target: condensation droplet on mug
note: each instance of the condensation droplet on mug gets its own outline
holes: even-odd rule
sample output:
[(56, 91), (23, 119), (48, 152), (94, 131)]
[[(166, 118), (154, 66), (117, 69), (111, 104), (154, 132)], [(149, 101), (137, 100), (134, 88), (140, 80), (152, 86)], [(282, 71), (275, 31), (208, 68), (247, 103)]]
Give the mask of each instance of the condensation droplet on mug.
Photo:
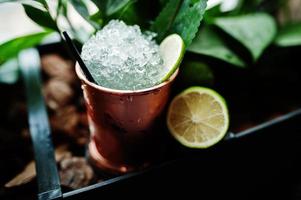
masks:
[(124, 104), (122, 103), (124, 103), (124, 99), (121, 97), (120, 99), (119, 97), (120, 103)]
[(133, 97), (131, 96), (127, 96), (127, 100), (130, 102), (134, 101), (133, 100)]

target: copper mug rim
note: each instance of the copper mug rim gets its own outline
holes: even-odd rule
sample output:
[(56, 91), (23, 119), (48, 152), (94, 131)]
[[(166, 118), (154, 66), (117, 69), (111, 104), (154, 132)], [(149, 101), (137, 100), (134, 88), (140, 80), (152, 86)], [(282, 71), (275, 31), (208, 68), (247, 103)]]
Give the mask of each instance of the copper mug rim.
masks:
[(80, 67), (78, 63), (76, 61), (75, 69), (76, 73), (80, 80), (84, 81), (84, 83), (98, 90), (109, 93), (114, 94), (120, 95), (124, 94), (127, 95), (132, 94), (130, 95), (136, 94), (147, 93), (160, 88), (170, 83), (175, 79), (179, 72), (179, 69), (177, 69), (169, 79), (159, 84), (152, 87), (136, 90), (125, 90), (113, 89), (101, 86), (87, 80)]

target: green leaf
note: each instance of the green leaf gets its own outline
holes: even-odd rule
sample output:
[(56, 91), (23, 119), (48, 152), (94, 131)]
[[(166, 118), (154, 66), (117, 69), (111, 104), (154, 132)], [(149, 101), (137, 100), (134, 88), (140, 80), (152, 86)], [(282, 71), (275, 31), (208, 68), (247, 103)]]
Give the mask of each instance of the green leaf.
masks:
[[(105, 23), (112, 19), (118, 19), (123, 21), (127, 24), (129, 25), (133, 25), (135, 24), (139, 25), (142, 30), (149, 30), (149, 26), (150, 22), (153, 18), (153, 13), (156, 13), (155, 8), (156, 10), (156, 4), (152, 1), (154, 0), (145, 0), (141, 1), (137, 0), (131, 0), (121, 9), (105, 19)], [(151, 7), (154, 9), (149, 9)]]
[(44, 11), (33, 6), (25, 4), (23, 4), (24, 9), (29, 18), (33, 20), (34, 22), (43, 27), (49, 28), (53, 30), (58, 30), (58, 28), (55, 22), (52, 18), (48, 11)]
[(12, 2), (19, 3), (33, 4), (37, 3), (41, 3), (43, 5), (47, 5), (46, 1), (44, 0), (35, 0), (37, 1), (29, 0), (0, 0), (0, 3)]
[(158, 35), (157, 37), (159, 41), (162, 41), (166, 35), (167, 35), (170, 30), (172, 26), (176, 16), (181, 6), (182, 1), (180, 0), (170, 0), (163, 9), (155, 20), (151, 28), (151, 30), (155, 31)]
[(136, 1), (129, 1), (129, 3), (119, 11), (115, 13), (115, 14), (111, 16), (111, 18), (115, 18), (119, 19), (123, 21), (127, 24), (132, 25), (136, 24), (140, 25), (140, 28), (143, 25), (144, 19), (139, 15), (137, 6), (136, 3), (135, 5)]
[(205, 63), (193, 61), (189, 61), (191, 62), (185, 62), (183, 66), (181, 68), (181, 72), (179, 75), (179, 80), (182, 84), (187, 86), (198, 85), (212, 85), (214, 80), (214, 76), (211, 70)]
[(10, 2), (13, 3), (18, 3), (32, 6), (33, 7), (40, 9), (44, 11), (46, 11), (46, 9), (48, 6), (45, 0), (36, 0), (38, 1), (30, 0), (0, 0), (0, 3)]
[(204, 13), (206, 8), (206, 4), (207, 0), (170, 0), (166, 5), (159, 15), (156, 19), (151, 28), (154, 31), (158, 33), (158, 40), (160, 41), (164, 39), (168, 34), (173, 33), (178, 33), (182, 37), (184, 41), (186, 46), (190, 46), (189, 45), (197, 32)]
[(239, 67), (245, 67), (245, 63), (230, 49), (227, 46), (220, 36), (210, 27), (206, 26), (201, 28), (197, 35), (194, 39), (192, 43), (188, 48), (187, 50), (191, 52), (216, 58)]
[(115, 13), (127, 5), (131, 0), (107, 0), (105, 1), (106, 5), (106, 15), (110, 16), (111, 15)]
[(89, 12), (85, 4), (82, 0), (70, 0), (70, 2), (79, 14), (85, 18), (89, 17)]
[[(283, 3), (291, 1), (289, 0), (271, 0), (273, 1), (265, 0), (239, 0), (238, 4), (234, 11), (236, 12), (234, 13), (253, 13), (259, 11), (264, 11), (270, 13), (274, 13), (280, 9), (278, 8), (284, 7)], [(296, 0), (292, 0), (294, 1)]]
[(172, 30), (177, 33), (182, 37), (184, 41), (186, 46), (189, 46), (198, 31), (199, 26), (205, 12), (205, 11), (207, 4), (207, 0), (184, 0), (184, 1), (174, 22), (174, 24)]
[(98, 11), (97, 12), (93, 14), (90, 16), (89, 17), (89, 21), (95, 22), (99, 27), (99, 28), (94, 27), (97, 29), (98, 29), (103, 25), (103, 21), (101, 13)]
[(13, 2), (17, 2), (17, 0), (0, 0), (0, 3)]
[(276, 39), (275, 43), (280, 46), (284, 47), (295, 46), (301, 45), (301, 23), (297, 23), (299, 24), (291, 24), (286, 26), (282, 29), (279, 32), (276, 38)]
[(169, 0), (159, 0), (160, 5), (163, 7), (167, 4)]
[[(40, 3), (47, 9), (48, 9), (48, 5), (46, 1), (47, 0), (38, 0), (36, 1)], [(60, 1), (62, 0), (58, 0)], [(28, 2), (28, 1), (27, 0), (27, 2)]]
[(91, 0), (100, 11), (103, 11), (103, 0)]
[(220, 17), (226, 14), (222, 12), (220, 8), (220, 4), (217, 5), (209, 9), (207, 9), (204, 15), (204, 20), (206, 24), (211, 24), (214, 20), (216, 17)]
[(12, 84), (16, 83), (19, 77), (19, 73), (18, 62), (17, 58), (12, 58), (0, 66), (0, 83), (11, 84)]
[(92, 0), (99, 9), (100, 10), (107, 16), (113, 15), (114, 14), (119, 11), (127, 5), (131, 0)]
[(46, 32), (38, 33), (20, 37), (6, 42), (2, 44), (0, 44), (0, 65), (2, 65), (7, 60), (17, 56), (20, 51), (24, 49), (32, 47), (39, 44), (45, 36), (49, 35), (52, 32), (48, 31)]
[(20, 3), (24, 1), (20, 0), (0, 0), (0, 3), (13, 2)]
[[(88, 22), (96, 29), (99, 29), (100, 28), (100, 24), (96, 23), (95, 21), (91, 20), (89, 12), (86, 6), (86, 5), (83, 0), (71, 0), (70, 2), (78, 13)], [(101, 15), (96, 15), (99, 16)]]
[(261, 55), (267, 46), (271, 44), (276, 34), (277, 29), (276, 24), (274, 20), (270, 15), (263, 13), (258, 13), (256, 14), (251, 14), (239, 16), (223, 17), (217, 18), (214, 22), (214, 24), (239, 42), (249, 50), (252, 56), (255, 62)]

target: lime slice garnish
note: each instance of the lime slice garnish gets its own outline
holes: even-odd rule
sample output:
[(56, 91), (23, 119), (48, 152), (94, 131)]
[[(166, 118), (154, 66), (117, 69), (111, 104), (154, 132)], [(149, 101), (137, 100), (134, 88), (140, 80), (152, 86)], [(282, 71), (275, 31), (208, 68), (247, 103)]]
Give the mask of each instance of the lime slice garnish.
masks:
[(161, 42), (160, 47), (160, 54), (162, 58), (164, 63), (163, 65), (165, 69), (166, 74), (164, 74), (160, 82), (163, 82), (169, 79), (169, 78), (176, 70), (179, 66), (183, 58), (185, 50), (185, 46), (183, 41), (181, 37), (177, 34), (172, 34), (168, 36)]
[(185, 146), (193, 148), (207, 148), (219, 142), (225, 135), (229, 126), (229, 115), (225, 100), (216, 92), (208, 88), (198, 87), (192, 87), (187, 89), (175, 97), (170, 104), (167, 117), (167, 125), (169, 130), (176, 140)]

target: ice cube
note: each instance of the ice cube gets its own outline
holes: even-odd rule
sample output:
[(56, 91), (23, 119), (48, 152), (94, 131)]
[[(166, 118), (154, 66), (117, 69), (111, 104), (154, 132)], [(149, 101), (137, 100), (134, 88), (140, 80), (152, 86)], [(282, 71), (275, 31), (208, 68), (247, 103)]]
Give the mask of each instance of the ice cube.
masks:
[(119, 20), (112, 20), (101, 30), (99, 31), (86, 42), (83, 46), (81, 55), (90, 72), (98, 84), (104, 87), (123, 90), (136, 90), (151, 87), (158, 83), (159, 80), (163, 73), (165, 73), (162, 60), (159, 53), (159, 47), (154, 40), (156, 34), (151, 32), (142, 33), (138, 25), (130, 26)]

